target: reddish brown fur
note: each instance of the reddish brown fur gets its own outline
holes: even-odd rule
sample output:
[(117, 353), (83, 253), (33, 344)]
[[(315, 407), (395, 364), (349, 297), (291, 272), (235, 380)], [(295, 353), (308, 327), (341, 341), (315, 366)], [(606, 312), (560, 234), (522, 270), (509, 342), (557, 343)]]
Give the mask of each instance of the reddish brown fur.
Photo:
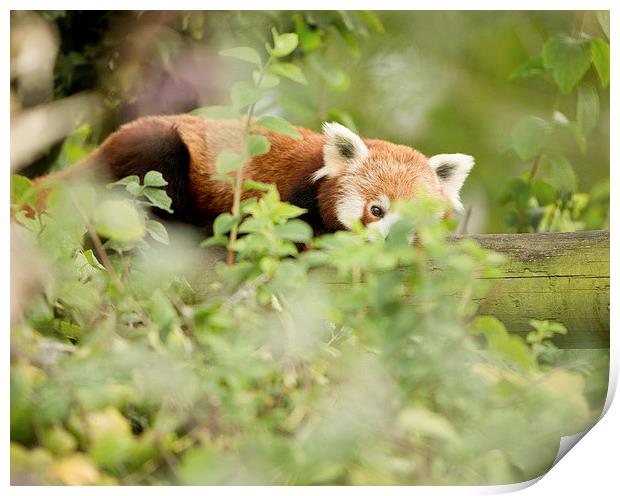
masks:
[[(114, 133), (85, 161), (89, 164), (96, 163), (108, 170), (115, 179), (131, 174), (144, 174), (145, 170), (137, 170), (140, 161), (144, 162), (144, 155), (152, 152), (153, 144), (171, 142), (178, 135), (189, 153), (189, 201), (196, 217), (206, 220), (212, 219), (218, 214), (230, 210), (232, 205), (232, 191), (230, 185), (223, 181), (214, 179), (216, 158), (225, 149), (232, 149), (240, 153), (243, 141), (242, 123), (235, 121), (217, 121), (186, 114), (182, 115), (145, 117), (124, 126)], [(343, 227), (336, 217), (336, 202), (346, 191), (347, 181), (354, 181), (363, 196), (372, 199), (380, 192), (388, 191), (390, 200), (413, 197), (421, 184), (430, 194), (442, 195), (440, 184), (425, 155), (411, 148), (379, 140), (364, 140), (369, 150), (369, 156), (352, 177), (325, 178), (316, 183), (316, 193), (321, 216), (327, 230), (337, 230)], [(322, 134), (303, 128), (297, 128), (304, 139), (298, 140), (253, 125), (250, 132), (266, 136), (271, 144), (269, 153), (251, 159), (244, 169), (244, 178), (276, 185), (283, 200), (287, 201), (299, 186), (310, 182), (310, 175), (323, 166), (323, 147), (326, 139)], [(366, 208), (361, 222), (368, 225), (371, 221)], [(253, 191), (244, 193), (245, 198), (259, 193)], [(167, 180), (171, 181), (170, 174), (164, 174)], [(154, 157), (162, 161), (163, 157)]]

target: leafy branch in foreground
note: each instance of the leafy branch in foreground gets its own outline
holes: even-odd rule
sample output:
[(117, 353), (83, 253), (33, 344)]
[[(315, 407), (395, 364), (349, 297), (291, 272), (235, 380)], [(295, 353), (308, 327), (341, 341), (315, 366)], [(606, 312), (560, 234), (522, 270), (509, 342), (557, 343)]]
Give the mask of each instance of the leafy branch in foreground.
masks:
[[(233, 84), (230, 93), (232, 107), (207, 107), (198, 109), (193, 113), (207, 117), (226, 115), (238, 117), (240, 112), (246, 110), (242, 120), (243, 129), (243, 141), (241, 145), (241, 152), (229, 149), (222, 151), (216, 161), (216, 178), (230, 184), (233, 192), (231, 212), (222, 214), (214, 220), (214, 236), (206, 240), (205, 246), (225, 243), (227, 248), (227, 263), (230, 267), (234, 263), (237, 240), (244, 207), (247, 203), (242, 202), (242, 192), (258, 188), (256, 184), (244, 182), (244, 168), (248, 161), (255, 157), (269, 153), (270, 144), (267, 138), (261, 134), (252, 133), (256, 105), (266, 92), (278, 86), (282, 76), (302, 84), (306, 84), (306, 80), (299, 68), (292, 63), (284, 62), (278, 60), (291, 54), (298, 46), (298, 36), (294, 33), (286, 33), (280, 34), (272, 28), (273, 46), (267, 43), (265, 47), (268, 57), (264, 64), (259, 53), (251, 47), (237, 47), (221, 51), (220, 55), (237, 59), (256, 66), (252, 74), (252, 81), (239, 81)], [(266, 116), (257, 121), (257, 126), (299, 139), (302, 137), (293, 126), (280, 117)]]
[[(238, 256), (233, 266), (201, 262), (188, 248), (153, 242), (148, 250), (135, 241), (134, 250), (108, 249), (108, 257), (123, 284), (118, 286), (87, 245), (85, 220), (72, 205), (72, 194), (90, 222), (107, 197), (94, 195), (91, 187), (78, 187), (70, 193), (61, 185), (50, 194), (48, 208), (12, 228), (49, 261), (51, 283), (24, 302), (11, 330), (11, 465), (13, 482), (83, 484), (469, 484), (518, 482), (541, 475), (554, 459), (560, 437), (592, 424), (601, 406), (600, 392), (606, 383), (604, 355), (591, 357), (578, 370), (568, 369), (569, 359), (541, 350), (552, 333), (561, 331), (552, 323), (536, 323), (537, 331), (526, 341), (509, 333), (497, 319), (473, 316), (500, 259), (471, 241), (446, 242), (447, 226), (436, 221), (442, 206), (430, 200), (400, 205), (402, 217), (389, 239), (369, 243), (364, 228), (318, 237), (310, 249), (298, 255), (295, 244), (309, 239), (309, 227), (297, 219), (300, 209), (281, 202), (274, 187), (250, 185), (267, 189), (261, 199), (246, 203), (235, 248)], [(148, 185), (128, 178), (116, 185), (131, 190), (139, 202)], [(407, 239), (415, 225), (418, 242), (412, 247)]]

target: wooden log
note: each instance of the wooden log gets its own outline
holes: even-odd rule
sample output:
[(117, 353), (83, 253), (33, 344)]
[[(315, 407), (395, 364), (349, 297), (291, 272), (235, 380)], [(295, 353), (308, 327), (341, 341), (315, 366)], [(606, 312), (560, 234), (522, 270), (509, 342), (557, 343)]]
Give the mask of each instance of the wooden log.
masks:
[(569, 331), (567, 335), (557, 336), (554, 342), (559, 348), (608, 348), (610, 328), (610, 256), (609, 231), (588, 231), (588, 232), (475, 235), (469, 236), (485, 247), (507, 255), (508, 259), (501, 276), (491, 281), (491, 290), (485, 298), (479, 301), (481, 314), (497, 316), (511, 332), (525, 334), (531, 330), (527, 322), (531, 319), (556, 321), (563, 323)]
[[(553, 341), (558, 347), (570, 349), (587, 348), (591, 349), (609, 348), (610, 318), (610, 256), (609, 231), (590, 231), (586, 232), (518, 234), (486, 234), (465, 236), (476, 240), (484, 247), (504, 254), (508, 257), (501, 276), (489, 280), (491, 288), (486, 297), (477, 301), (480, 306), (479, 314), (495, 316), (502, 321), (510, 332), (525, 335), (532, 330), (528, 322), (532, 319), (559, 322), (565, 325), (568, 330), (567, 335), (557, 335)], [(210, 267), (225, 256), (223, 251), (212, 250), (204, 265)], [(191, 282), (199, 292), (206, 281), (195, 280)], [(332, 276), (318, 278), (328, 284)], [(450, 239), (461, 239), (457, 235)]]

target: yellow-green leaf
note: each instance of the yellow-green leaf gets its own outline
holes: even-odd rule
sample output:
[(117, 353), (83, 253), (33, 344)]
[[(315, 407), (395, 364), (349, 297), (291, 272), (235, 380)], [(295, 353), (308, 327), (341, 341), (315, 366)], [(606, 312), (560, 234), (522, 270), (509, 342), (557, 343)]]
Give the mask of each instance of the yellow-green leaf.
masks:
[(95, 211), (94, 218), (95, 228), (100, 235), (115, 241), (127, 242), (139, 240), (145, 235), (145, 228), (138, 212), (132, 204), (125, 200), (107, 200), (98, 205)]

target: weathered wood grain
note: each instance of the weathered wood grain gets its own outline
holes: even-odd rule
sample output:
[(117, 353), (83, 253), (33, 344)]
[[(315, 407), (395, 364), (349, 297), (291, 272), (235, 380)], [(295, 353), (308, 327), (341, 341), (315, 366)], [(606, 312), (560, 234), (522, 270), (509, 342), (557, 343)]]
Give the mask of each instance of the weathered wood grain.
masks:
[(528, 325), (529, 319), (550, 320), (563, 323), (569, 331), (567, 335), (557, 337), (555, 341), (558, 346), (564, 348), (609, 348), (610, 320), (610, 254), (609, 231), (589, 231), (587, 232), (521, 234), (469, 235), (483, 246), (505, 254), (508, 260), (504, 267), (502, 276), (491, 280), (491, 290), (485, 298), (479, 301), (481, 314), (494, 315), (504, 322), (510, 331), (524, 334), (531, 330)]

